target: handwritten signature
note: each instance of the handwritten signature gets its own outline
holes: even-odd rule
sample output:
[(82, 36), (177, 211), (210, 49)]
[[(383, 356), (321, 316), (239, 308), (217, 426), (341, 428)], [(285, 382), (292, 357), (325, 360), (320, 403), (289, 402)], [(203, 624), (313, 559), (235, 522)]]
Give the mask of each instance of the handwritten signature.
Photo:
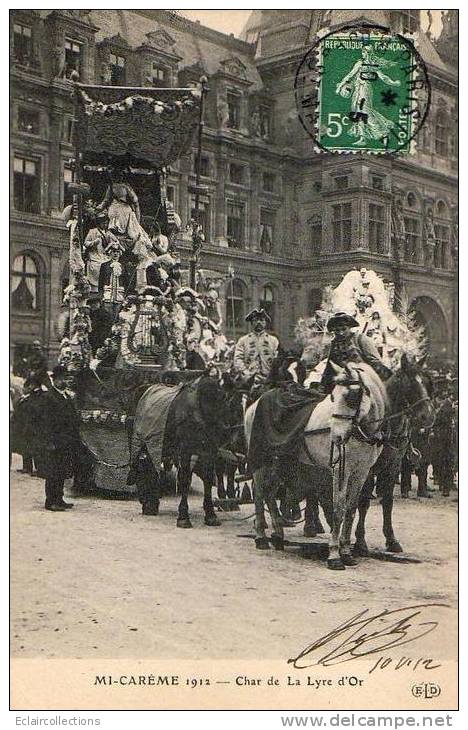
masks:
[[(369, 609), (363, 610), (305, 648), (296, 657), (288, 659), (288, 664), (292, 664), (297, 670), (319, 665), (327, 667), (361, 658), (411, 643), (435, 630), (440, 623), (435, 620), (424, 620), (430, 609), (443, 607), (448, 608), (447, 604), (437, 603), (429, 603), (392, 610), (385, 610), (375, 615), (369, 616)], [(325, 654), (318, 652), (326, 646)], [(425, 668), (434, 668), (441, 665), (432, 665)]]

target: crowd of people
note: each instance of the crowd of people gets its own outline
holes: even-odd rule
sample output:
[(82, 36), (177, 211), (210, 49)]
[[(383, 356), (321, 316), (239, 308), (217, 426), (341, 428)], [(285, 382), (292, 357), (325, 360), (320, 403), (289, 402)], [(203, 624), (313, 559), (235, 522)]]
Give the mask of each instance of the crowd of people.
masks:
[(456, 487), (456, 477), (458, 469), (458, 394), (457, 389), (458, 383), (453, 370), (444, 368), (444, 372), (432, 371), (432, 381), (434, 389), (432, 398), (435, 416), (432, 428), (412, 431), (411, 446), (403, 460), (400, 477), (400, 487), (402, 497), (407, 498), (412, 490), (411, 477), (414, 472), (417, 479), (417, 497), (431, 498), (433, 490), (429, 485), (428, 479), (430, 468), (432, 466), (432, 484), (438, 487), (444, 497), (448, 497)]
[[(22, 471), (45, 478), (45, 509), (52, 511), (63, 511), (70, 508), (63, 500), (64, 479), (80, 472), (87, 460), (80, 439), (78, 415), (74, 407), (73, 381), (65, 366), (57, 365), (50, 374), (47, 369), (47, 359), (39, 341), (35, 341), (29, 356), (21, 364), (24, 383), (21, 391), (18, 378), (13, 376), (10, 389), (11, 417), (11, 450), (23, 456)], [(232, 368), (242, 386), (249, 388), (252, 396), (258, 395), (259, 389), (294, 382), (303, 387), (309, 380), (326, 394), (334, 388), (330, 362), (340, 366), (353, 362), (367, 362), (384, 380), (391, 376), (391, 371), (383, 364), (378, 351), (371, 339), (357, 332), (358, 322), (350, 315), (340, 311), (329, 318), (327, 327), (332, 339), (325, 368), (317, 368), (319, 380), (310, 377), (298, 351), (283, 351), (276, 336), (268, 332), (269, 316), (263, 309), (255, 309), (245, 317), (251, 325), (251, 332), (239, 338), (232, 353)], [(453, 369), (440, 368), (436, 371), (428, 369), (433, 387), (432, 398), (435, 416), (431, 429), (412, 432), (410, 446), (402, 462), (400, 486), (402, 496), (407, 498), (412, 488), (411, 478), (413, 471), (417, 478), (417, 497), (432, 497), (427, 477), (431, 465), (433, 482), (438, 485), (443, 496), (448, 496), (454, 488), (457, 469), (458, 426), (457, 380)], [(198, 340), (188, 338), (186, 366), (195, 370), (212, 372), (197, 350)], [(99, 299), (95, 311), (102, 317), (101, 303)]]

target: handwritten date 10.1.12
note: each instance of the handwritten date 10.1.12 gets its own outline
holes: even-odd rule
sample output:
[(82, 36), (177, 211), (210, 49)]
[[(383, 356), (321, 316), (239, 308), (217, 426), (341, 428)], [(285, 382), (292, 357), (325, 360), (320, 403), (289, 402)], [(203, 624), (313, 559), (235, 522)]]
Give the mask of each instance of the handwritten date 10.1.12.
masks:
[(304, 669), (319, 665), (328, 667), (378, 654), (370, 672), (388, 667), (397, 668), (417, 668), (434, 669), (441, 665), (428, 658), (413, 659), (399, 654), (396, 660), (388, 655), (393, 650), (422, 638), (437, 629), (439, 622), (434, 619), (434, 609), (449, 607), (444, 604), (436, 603), (429, 603), (391, 610), (386, 609), (374, 615), (369, 615), (369, 609), (364, 610), (340, 624), (336, 628), (309, 644), (294, 657), (287, 661), (297, 669)]

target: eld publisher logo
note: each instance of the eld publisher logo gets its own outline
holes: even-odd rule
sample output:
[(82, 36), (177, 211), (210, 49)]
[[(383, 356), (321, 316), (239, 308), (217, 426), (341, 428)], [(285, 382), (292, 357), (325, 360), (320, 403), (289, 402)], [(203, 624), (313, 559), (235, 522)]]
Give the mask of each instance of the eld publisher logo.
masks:
[(441, 693), (441, 689), (439, 685), (435, 683), (420, 683), (412, 686), (412, 693), (414, 697), (426, 699), (432, 699), (439, 696)]

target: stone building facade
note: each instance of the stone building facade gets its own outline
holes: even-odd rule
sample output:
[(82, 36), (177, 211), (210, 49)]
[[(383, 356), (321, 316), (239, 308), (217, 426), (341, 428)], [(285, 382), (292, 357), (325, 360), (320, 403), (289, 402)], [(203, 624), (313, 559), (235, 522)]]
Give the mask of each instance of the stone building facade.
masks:
[[(68, 275), (68, 234), (59, 214), (70, 198), (66, 187), (73, 178), (73, 109), (71, 71), (77, 70), (83, 83), (129, 86), (185, 86), (206, 74), (209, 84), (204, 122), (200, 204), (205, 237), (202, 266), (226, 274), (233, 269), (235, 279), (227, 280), (222, 293), (228, 334), (237, 336), (245, 331), (244, 314), (253, 306), (263, 305), (272, 313), (274, 329), (285, 344), (291, 341), (296, 320), (319, 306), (323, 287), (337, 284), (346, 271), (365, 266), (400, 284), (426, 326), (432, 355), (452, 357), (455, 350), (457, 298), (456, 275), (458, 245), (457, 200), (457, 11), (447, 11), (438, 41), (420, 30), (420, 11), (253, 11), (241, 39), (214, 31), (169, 11), (149, 10), (37, 11), (11, 10), (11, 281), (12, 285), (11, 320), (12, 348), (19, 352), (35, 339), (43, 340), (52, 360), (59, 347), (55, 325)], [(349, 158), (317, 154), (297, 118), (292, 87), (297, 66), (319, 29), (355, 19), (358, 15), (398, 30), (414, 32), (431, 79), (433, 103), (413, 156), (388, 158), (356, 154)], [(192, 153), (180, 159), (168, 172), (168, 195), (185, 224), (190, 220), (195, 202), (195, 140)], [(404, 243), (398, 256), (392, 241), (396, 218), (404, 228)], [(190, 249), (189, 234), (180, 234), (182, 259)]]

